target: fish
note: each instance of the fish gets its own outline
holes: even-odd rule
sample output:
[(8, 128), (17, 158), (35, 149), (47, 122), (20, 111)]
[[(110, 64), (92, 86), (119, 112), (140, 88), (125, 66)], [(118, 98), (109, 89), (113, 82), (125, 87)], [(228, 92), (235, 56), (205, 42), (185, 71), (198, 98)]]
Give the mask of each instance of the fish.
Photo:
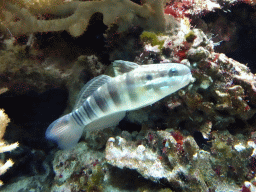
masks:
[(127, 111), (137, 110), (150, 105), (186, 86), (191, 82), (193, 78), (189, 67), (185, 65), (176, 63), (166, 63), (142, 65), (138, 65), (137, 63), (120, 60), (113, 61), (113, 67), (115, 76), (101, 75), (94, 78), (84, 85), (79, 94), (73, 110), (69, 113), (52, 122), (47, 129), (45, 135), (47, 139), (57, 143), (60, 149), (71, 149), (76, 145), (83, 134), (84, 131), (90, 131), (102, 129), (109, 127), (116, 126), (124, 118)]

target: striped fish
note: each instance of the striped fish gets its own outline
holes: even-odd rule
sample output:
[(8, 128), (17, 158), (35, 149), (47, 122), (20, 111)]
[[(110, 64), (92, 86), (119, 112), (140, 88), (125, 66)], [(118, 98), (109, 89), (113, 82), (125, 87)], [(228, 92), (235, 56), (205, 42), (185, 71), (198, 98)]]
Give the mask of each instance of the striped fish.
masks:
[(56, 142), (61, 149), (68, 149), (76, 145), (82, 135), (84, 130), (93, 130), (105, 128), (117, 125), (125, 116), (126, 111), (138, 109), (152, 104), (189, 84), (192, 79), (191, 71), (186, 65), (170, 63), (166, 64), (161, 64), (139, 65), (135, 63), (120, 60), (113, 63), (114, 70), (117, 76), (113, 77), (102, 75), (94, 78), (87, 83), (80, 92), (78, 99), (72, 112), (54, 121), (48, 128), (46, 132), (46, 138)]

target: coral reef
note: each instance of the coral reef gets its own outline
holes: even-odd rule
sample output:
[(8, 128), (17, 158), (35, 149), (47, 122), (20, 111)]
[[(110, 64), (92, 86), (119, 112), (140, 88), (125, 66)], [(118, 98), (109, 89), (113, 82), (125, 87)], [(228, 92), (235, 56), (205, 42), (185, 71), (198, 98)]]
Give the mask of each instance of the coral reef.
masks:
[[(161, 179), (165, 179), (169, 182), (175, 184), (178, 190), (180, 188), (184, 190), (186, 189), (185, 184), (182, 177), (191, 177), (191, 182), (193, 175), (193, 171), (188, 169), (188, 167), (194, 168), (196, 163), (193, 159), (193, 155), (199, 152), (199, 148), (193, 138), (190, 137), (186, 138), (180, 142), (184, 142), (184, 147), (178, 143), (172, 135), (172, 134), (165, 131), (159, 131), (155, 133), (157, 138), (157, 142), (159, 142), (157, 150), (152, 147), (157, 147), (152, 145), (151, 148), (146, 145), (141, 144), (136, 146), (136, 143), (130, 142), (121, 137), (113, 138), (109, 138), (109, 139), (106, 145), (106, 158), (107, 162), (114, 166), (116, 166), (123, 169), (124, 167), (137, 170), (144, 178), (148, 178), (154, 181), (158, 181)], [(204, 187), (202, 186), (198, 186), (197, 185), (198, 189)]]
[(143, 145), (118, 137), (109, 139), (106, 148), (106, 159), (109, 164), (123, 169), (124, 167), (137, 170), (144, 178), (148, 178), (154, 181), (160, 181), (167, 180), (171, 185), (173, 190), (182, 191), (201, 191), (230, 189), (239, 190), (239, 186), (232, 184), (225, 180), (220, 179), (223, 178), (230, 178), (232, 174), (233, 179), (243, 181), (247, 173), (245, 169), (240, 167), (245, 167), (249, 165), (249, 158), (253, 149), (252, 147), (245, 144), (243, 147), (239, 140), (229, 135), (228, 139), (233, 139), (233, 142), (226, 144), (223, 137), (223, 133), (218, 133), (217, 135), (222, 138), (222, 144), (220, 144), (217, 138), (215, 139), (210, 153), (203, 150), (200, 150), (194, 139), (191, 136), (185, 137), (178, 131), (170, 130), (168, 131), (163, 131), (151, 132), (155, 138), (155, 143), (147, 139), (142, 140)]
[[(234, 126), (236, 122), (246, 122), (239, 125), (244, 127), (243, 132), (250, 131), (251, 126), (244, 125), (252, 119), (256, 112), (255, 106), (256, 84), (256, 80), (254, 75), (247, 66), (243, 65), (236, 61), (229, 58), (223, 54), (213, 52), (213, 43), (201, 30), (195, 29), (191, 31), (179, 31), (180, 35), (165, 38), (165, 42), (161, 52), (157, 51), (156, 54), (165, 54), (165, 62), (180, 62), (191, 66), (193, 75), (195, 82), (185, 90), (181, 90), (176, 94), (172, 94), (167, 102), (168, 112), (164, 111), (160, 104), (155, 110), (151, 108), (151, 111), (147, 112), (147, 109), (144, 109), (144, 116), (147, 115), (165, 122), (167, 127), (178, 128), (182, 123), (182, 129), (186, 129), (192, 133), (199, 130), (206, 138), (211, 129), (220, 130), (233, 128), (235, 132)], [(135, 59), (141, 63), (150, 63), (149, 58), (139, 57)], [(131, 121), (142, 123), (143, 121), (140, 115), (128, 115), (136, 118)], [(161, 107), (164, 114), (160, 113)], [(158, 114), (154, 113), (158, 110)]]
[[(255, 63), (254, 59), (250, 58), (239, 61), (231, 58), (230, 52), (238, 53), (242, 44), (249, 45), (250, 53), (254, 52), (255, 8), (251, 1), (194, 0), (166, 1), (147, 0), (139, 1), (124, 0), (82, 1), (42, 0), (37, 1), (7, 0), (0, 2), (0, 108), (6, 109), (0, 113), (2, 127), (6, 127), (9, 121), (5, 113), (12, 119), (4, 135), (4, 129), (0, 130), (1, 142), (12, 143), (0, 146), (0, 152), (8, 151), (17, 146), (15, 140), (19, 142), (19, 149), (2, 155), (2, 159), (12, 159), (15, 163), (11, 169), (3, 174), (12, 163), (8, 161), (0, 170), (1, 180), (5, 182), (0, 191), (125, 191), (186, 191), (207, 192), (218, 191), (251, 192), (256, 190), (256, 78), (253, 64), (243, 65), (247, 60)], [(66, 151), (57, 150), (54, 144), (44, 139), (44, 131), (50, 123), (61, 115), (68, 113), (72, 110), (78, 93), (82, 86), (92, 78), (102, 74), (112, 75), (111, 61), (118, 59), (132, 61), (140, 64), (163, 63), (181, 63), (190, 67), (194, 80), (190, 85), (154, 104), (138, 110), (128, 112), (125, 119), (116, 127), (87, 133), (73, 149)], [(98, 20), (93, 29), (88, 28)], [(240, 40), (244, 30), (246, 35)], [(91, 51), (90, 44), (96, 49)], [(98, 25), (103, 26), (99, 32)], [(29, 99), (23, 100), (27, 95)]]
[(100, 191), (102, 190), (101, 183), (102, 185), (102, 180), (104, 176), (104, 170), (101, 166), (104, 157), (102, 153), (90, 150), (85, 143), (79, 143), (75, 148), (70, 151), (58, 151), (55, 155), (53, 162), (53, 169), (55, 173), (54, 183), (55, 183), (52, 187), (52, 191), (62, 191), (60, 190), (77, 191), (86, 189), (89, 191), (95, 190)]

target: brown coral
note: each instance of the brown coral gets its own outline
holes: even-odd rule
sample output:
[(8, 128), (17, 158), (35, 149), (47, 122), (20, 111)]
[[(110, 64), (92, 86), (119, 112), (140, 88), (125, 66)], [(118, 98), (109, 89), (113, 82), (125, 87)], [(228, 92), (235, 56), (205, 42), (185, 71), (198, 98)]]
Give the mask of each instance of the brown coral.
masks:
[[(157, 31), (165, 31), (166, 26), (163, 8), (165, 1), (147, 0), (143, 5), (139, 5), (129, 0), (107, 0), (103, 1), (77, 1), (62, 3), (54, 6), (48, 5), (43, 2), (44, 6), (37, 6), (37, 9), (20, 8), (20, 6), (14, 3), (6, 1), (2, 14), (6, 14), (3, 18), (1, 29), (7, 32), (9, 30), (14, 35), (26, 34), (36, 32), (43, 32), (67, 30), (72, 36), (80, 36), (86, 29), (89, 23), (90, 18), (94, 13), (98, 12), (103, 14), (103, 21), (105, 25), (109, 25), (114, 22), (115, 22), (118, 17), (119, 29), (122, 30), (126, 29), (131, 23), (142, 26), (145, 29)], [(66, 16), (65, 18), (48, 20), (41, 20), (37, 18), (37, 14), (50, 14), (63, 17)], [(17, 16), (20, 20), (15, 20)], [(9, 16), (11, 12), (12, 16)]]

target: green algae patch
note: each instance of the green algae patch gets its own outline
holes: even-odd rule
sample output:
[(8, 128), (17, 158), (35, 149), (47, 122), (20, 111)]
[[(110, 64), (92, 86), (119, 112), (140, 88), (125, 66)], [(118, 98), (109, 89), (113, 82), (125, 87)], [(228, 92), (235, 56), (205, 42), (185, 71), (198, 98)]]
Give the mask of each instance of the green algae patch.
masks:
[(94, 170), (93, 168), (93, 172), (91, 176), (88, 181), (87, 186), (87, 191), (90, 192), (95, 191), (97, 188), (97, 191), (103, 191), (103, 189), (102, 185), (104, 176), (103, 169), (100, 165), (96, 165), (95, 168)]
[(194, 31), (191, 30), (190, 32), (185, 35), (185, 38), (187, 42), (192, 43), (196, 37), (196, 33), (195, 35)]
[[(156, 33), (152, 32), (144, 31), (140, 36), (141, 41), (147, 44), (151, 44), (153, 46), (157, 46), (158, 44), (160, 51), (163, 48), (164, 40), (159, 40), (158, 35)], [(160, 33), (159, 35), (161, 35)]]

